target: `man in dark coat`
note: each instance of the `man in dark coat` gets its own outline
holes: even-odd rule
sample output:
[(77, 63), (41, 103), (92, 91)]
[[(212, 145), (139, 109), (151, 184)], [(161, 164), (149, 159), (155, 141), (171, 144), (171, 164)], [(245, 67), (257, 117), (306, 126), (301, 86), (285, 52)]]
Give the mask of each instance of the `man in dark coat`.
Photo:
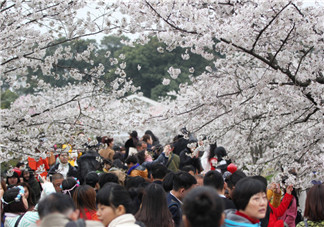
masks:
[(82, 185), (86, 176), (89, 172), (94, 171), (101, 170), (102, 168), (102, 161), (103, 161), (100, 155), (94, 150), (89, 150), (78, 159), (78, 172), (79, 180)]
[(172, 217), (174, 221), (175, 227), (177, 227), (181, 226), (182, 214), (182, 201), (187, 192), (197, 183), (196, 179), (191, 175), (188, 173), (183, 171), (179, 171), (174, 175), (173, 184), (173, 188), (167, 195), (167, 201), (168, 207), (172, 215)]

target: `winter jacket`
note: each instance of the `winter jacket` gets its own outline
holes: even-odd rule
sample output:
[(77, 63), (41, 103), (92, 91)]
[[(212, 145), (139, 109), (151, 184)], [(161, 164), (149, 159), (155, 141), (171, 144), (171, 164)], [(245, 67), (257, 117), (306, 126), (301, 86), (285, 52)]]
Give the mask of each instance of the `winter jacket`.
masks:
[(260, 227), (260, 223), (253, 224), (247, 219), (241, 216), (236, 214), (236, 210), (232, 209), (229, 209), (224, 211), (226, 216), (225, 218), (225, 222), (223, 226), (224, 227)]
[(115, 151), (109, 147), (108, 147), (105, 149), (98, 150), (100, 151), (98, 152), (100, 156), (104, 159), (108, 159), (112, 161), (113, 161), (113, 157), (115, 153)]
[[(68, 167), (69, 167), (66, 177), (78, 177), (77, 169), (70, 164), (68, 162)], [(61, 164), (62, 163), (58, 163), (51, 167), (49, 171), (48, 170), (48, 175), (52, 175), (58, 172), (59, 168)]]
[(79, 179), (81, 184), (83, 184), (86, 174), (92, 171), (96, 171), (101, 169), (101, 158), (99, 154), (95, 151), (89, 150), (91, 151), (89, 151), (81, 156), (78, 160), (78, 179)]
[(172, 218), (174, 222), (175, 227), (179, 227), (181, 223), (182, 219), (182, 205), (176, 197), (174, 196), (169, 192), (167, 195), (167, 201), (168, 207), (172, 216)]
[(139, 225), (135, 224), (136, 220), (134, 216), (131, 214), (124, 214), (120, 216), (119, 216), (111, 221), (108, 226), (109, 227), (139, 227)]
[(139, 176), (140, 176), (146, 179), (148, 178), (148, 171), (144, 166), (137, 164), (135, 165), (137, 166), (133, 166), (131, 170), (130, 168), (127, 173), (128, 175), (132, 177)]
[(288, 207), (293, 197), (294, 196), (286, 193), (283, 198), (281, 203), (280, 204), (277, 208), (273, 207), (270, 203), (269, 205), (271, 209), (269, 218), (268, 227), (280, 227), (284, 226), (284, 224), (283, 220), (278, 220), (278, 217), (282, 216), (284, 214)]
[(284, 221), (284, 222), (288, 224), (289, 227), (295, 227), (295, 221), (297, 214), (297, 208), (296, 199), (297, 198), (293, 197), (291, 203), (291, 204), (284, 214), (283, 216), (279, 217), (279, 219)]

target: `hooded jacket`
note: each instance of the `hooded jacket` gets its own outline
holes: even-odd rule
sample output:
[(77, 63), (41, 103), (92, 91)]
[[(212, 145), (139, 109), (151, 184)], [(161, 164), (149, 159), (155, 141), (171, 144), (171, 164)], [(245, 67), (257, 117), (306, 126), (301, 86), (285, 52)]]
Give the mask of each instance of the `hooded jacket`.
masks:
[(260, 223), (253, 224), (247, 219), (241, 216), (236, 214), (236, 210), (234, 209), (229, 209), (224, 211), (226, 216), (224, 225), (222, 226), (225, 227), (260, 227)]

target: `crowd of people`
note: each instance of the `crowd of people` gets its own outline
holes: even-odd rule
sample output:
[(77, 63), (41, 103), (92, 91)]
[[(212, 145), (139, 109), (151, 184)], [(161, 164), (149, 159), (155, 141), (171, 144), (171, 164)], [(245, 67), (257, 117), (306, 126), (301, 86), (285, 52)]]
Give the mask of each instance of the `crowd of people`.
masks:
[(206, 137), (200, 135), (197, 139), (184, 129), (182, 135), (178, 135), (168, 144), (161, 145), (158, 138), (149, 129), (141, 138), (136, 131), (132, 131), (128, 139), (123, 146), (115, 146), (113, 137), (97, 137), (97, 144), (82, 152), (74, 152), (72, 144), (63, 144), (57, 154), (53, 153), (47, 157), (29, 158), (24, 162), (20, 162), (1, 178), (1, 226), (9, 227), (26, 226), (97, 226), (120, 227), (124, 226), (169, 227), (215, 227), (222, 226), (226, 227), (245, 226), (279, 227), (324, 226), (324, 185), (319, 182), (308, 190), (304, 214), (298, 213), (299, 200), (293, 185), (286, 185), (284, 178), (280, 184), (273, 182), (269, 183), (263, 176), (248, 176), (228, 159), (226, 149), (214, 143), (205, 146)]

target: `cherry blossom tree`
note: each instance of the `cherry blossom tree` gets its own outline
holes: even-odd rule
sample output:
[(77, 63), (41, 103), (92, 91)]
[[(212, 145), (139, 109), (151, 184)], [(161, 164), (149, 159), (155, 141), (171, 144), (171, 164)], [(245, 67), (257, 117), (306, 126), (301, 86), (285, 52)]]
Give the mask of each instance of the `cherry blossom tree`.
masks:
[[(42, 154), (49, 150), (57, 143), (73, 142), (77, 147), (84, 143), (84, 138), (76, 138), (79, 132), (91, 135), (109, 134), (117, 129), (123, 129), (118, 122), (123, 122), (122, 117), (118, 118), (113, 113), (118, 112), (122, 116), (126, 116), (126, 112), (131, 109), (126, 101), (119, 101), (119, 99), (137, 90), (130, 81), (125, 78), (124, 65), (123, 59), (110, 58), (108, 51), (104, 56), (110, 59), (111, 65), (118, 65), (116, 72), (118, 78), (108, 85), (101, 78), (109, 71), (101, 64), (95, 66), (90, 56), (96, 53), (96, 46), (91, 43), (85, 51), (79, 53), (67, 45), (71, 41), (101, 33), (106, 34), (122, 34), (125, 19), (117, 19), (114, 15), (118, 6), (114, 3), (106, 3), (102, 1), (71, 1), (51, 0), (19, 1), (0, 1), (1, 34), (0, 63), (1, 85), (9, 86), (13, 90), (31, 85), (27, 81), (34, 81), (37, 85), (34, 95), (22, 96), (12, 104), (10, 109), (1, 110), (1, 134), (0, 143), (3, 149), (0, 154), (1, 162), (16, 158), (26, 159), (26, 156), (35, 156), (35, 148), (39, 149)], [(41, 79), (37, 77), (39, 70), (43, 76), (51, 77), (57, 80), (66, 80), (72, 77), (76, 82), (60, 89), (46, 83)], [(72, 67), (64, 67), (59, 64), (59, 60), (72, 60), (88, 62), (92, 66), (82, 70)], [(55, 47), (55, 52), (49, 56), (47, 49)], [(64, 68), (64, 74), (58, 74), (56, 68)], [(125, 124), (130, 123), (125, 118)]]
[[(240, 166), (254, 174), (276, 174), (279, 180), (282, 175), (289, 175), (289, 180), (299, 186), (308, 184), (313, 177), (324, 177), (323, 133), (324, 81), (323, 73), (324, 43), (323, 5), (305, 6), (302, 1), (254, 1), (236, 0), (202, 1), (149, 1), (145, 0), (122, 4), (122, 12), (131, 16), (130, 25), (139, 31), (157, 35), (160, 40), (165, 42), (169, 51), (180, 45), (192, 53), (197, 53), (214, 62), (214, 68), (206, 68), (206, 72), (196, 78), (191, 78), (193, 85), (181, 84), (179, 92), (169, 94), (176, 97), (176, 101), (171, 101), (166, 104), (169, 108), (159, 120), (175, 127), (187, 126), (190, 131), (197, 133), (204, 133), (228, 149), (230, 157)], [(175, 76), (171, 69), (169, 78), (165, 78), (165, 85)], [(226, 58), (215, 58), (216, 51), (222, 53)], [(146, 42), (146, 37), (142, 36), (142, 42)], [(297, 172), (296, 179), (291, 173)]]
[[(116, 74), (120, 75), (111, 85), (109, 89), (105, 89), (101, 77), (107, 70), (101, 65), (95, 65), (82, 71), (67, 67), (63, 77), (71, 77), (80, 81), (86, 78), (88, 82), (70, 85), (65, 88), (52, 88), (35, 76), (31, 78), (38, 82), (39, 92), (34, 96), (22, 97), (8, 110), (2, 110), (1, 135), (1, 144), (12, 148), (11, 153), (6, 150), (0, 155), (7, 160), (12, 154), (27, 153), (39, 140), (40, 133), (45, 133), (48, 142), (40, 144), (47, 148), (59, 140), (64, 140), (69, 135), (76, 135), (80, 130), (93, 135), (112, 129), (125, 130), (125, 126), (142, 127), (161, 125), (171, 131), (186, 126), (188, 130), (197, 134), (203, 133), (208, 135), (210, 142), (216, 141), (226, 147), (233, 161), (251, 173), (277, 174), (278, 179), (283, 175), (288, 175), (290, 181), (300, 186), (306, 186), (314, 177), (323, 177), (323, 103), (324, 85), (323, 68), (324, 18), (322, 5), (306, 6), (300, 1), (277, 0), (273, 1), (227, 0), (201, 1), (165, 1), (149, 0), (105, 2), (97, 0), (89, 5), (87, 1), (69, 1), (48, 0), (44, 1), (4, 1), (0, 2), (1, 34), (0, 60), (2, 80), (13, 88), (25, 85), (27, 70), (41, 70), (43, 75), (63, 79), (55, 71), (60, 59), (75, 59), (91, 63), (91, 54), (96, 50), (92, 44), (82, 53), (75, 53), (72, 49), (60, 47), (60, 43), (100, 33), (110, 34), (114, 32), (120, 34), (127, 32), (140, 34), (138, 43), (147, 43), (150, 35), (155, 35), (167, 45), (166, 49), (158, 48), (158, 52), (170, 51), (179, 46), (186, 49), (181, 57), (184, 61), (190, 59), (190, 53), (198, 54), (214, 62), (214, 67), (207, 67), (205, 72), (197, 77), (191, 76), (195, 69), (191, 67), (185, 72), (173, 67), (167, 71), (171, 75), (162, 82), (167, 85), (181, 73), (187, 73), (193, 84), (181, 84), (179, 92), (169, 94), (176, 99), (163, 99), (163, 106), (168, 107), (160, 117), (147, 113), (143, 107), (118, 99), (137, 90), (125, 78), (123, 59), (111, 59), (112, 64), (119, 64)], [(80, 15), (80, 10), (88, 6), (95, 8), (97, 12)], [(46, 49), (53, 46), (58, 47), (54, 55), (45, 56)], [(113, 14), (117, 10), (125, 15), (121, 20), (114, 19)], [(290, 174), (293, 170), (297, 173), (297, 178)], [(63, 40), (57, 41), (62, 36)]]

